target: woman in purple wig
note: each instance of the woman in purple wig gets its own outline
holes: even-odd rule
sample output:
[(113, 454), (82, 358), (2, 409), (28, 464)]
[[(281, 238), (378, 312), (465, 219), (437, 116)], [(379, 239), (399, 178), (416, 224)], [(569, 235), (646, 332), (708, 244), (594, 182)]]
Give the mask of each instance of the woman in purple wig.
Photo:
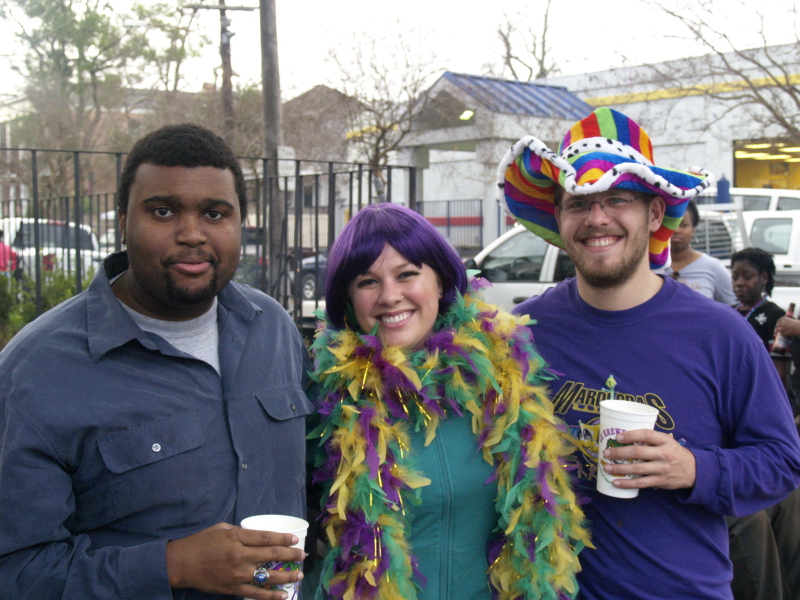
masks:
[(543, 386), (551, 376), (533, 346), (526, 320), (498, 310), (480, 300), (477, 279), (469, 281), (460, 258), (436, 229), (422, 216), (399, 205), (379, 204), (365, 207), (347, 224), (329, 253), (326, 289), (327, 314), (312, 348), (319, 424), (310, 437), (321, 445), (314, 479), (323, 485), (322, 517), (329, 545), (316, 598), (409, 599), (572, 598), (576, 593), (577, 552), (589, 541), (564, 463), (571, 450)]

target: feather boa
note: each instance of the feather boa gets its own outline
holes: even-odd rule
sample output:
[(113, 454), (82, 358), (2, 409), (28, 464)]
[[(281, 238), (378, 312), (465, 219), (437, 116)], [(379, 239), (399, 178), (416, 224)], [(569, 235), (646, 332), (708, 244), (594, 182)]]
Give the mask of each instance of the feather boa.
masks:
[(323, 566), (321, 580), (328, 599), (415, 600), (424, 581), (407, 540), (409, 504), (419, 504), (420, 489), (430, 481), (409, 466), (409, 427), (426, 433), (426, 446), (434, 439), (439, 421), (468, 413), (484, 459), (494, 467), (493, 478), (497, 486), (497, 527), (488, 543), (488, 579), (494, 599), (563, 599), (576, 596), (577, 553), (590, 541), (565, 467), (571, 451), (564, 428), (555, 417), (543, 383), (551, 376), (533, 346), (526, 319), (501, 312), (468, 293), (439, 316), (424, 349), (408, 353), (396, 347), (383, 347), (378, 337), (321, 326), (314, 344), (315, 368), (312, 378), (321, 389), (317, 406), (321, 423), (308, 437), (318, 439), (325, 452), (319, 459), (314, 480), (324, 482), (323, 520), (331, 547)]

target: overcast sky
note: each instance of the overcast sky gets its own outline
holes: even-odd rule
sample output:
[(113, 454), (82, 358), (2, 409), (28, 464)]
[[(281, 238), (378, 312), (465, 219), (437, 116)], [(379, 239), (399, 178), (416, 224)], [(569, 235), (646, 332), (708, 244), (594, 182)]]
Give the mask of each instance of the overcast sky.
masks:
[[(284, 96), (290, 98), (320, 83), (336, 83), (336, 70), (327, 58), (331, 47), (346, 45), (364, 34), (377, 38), (402, 30), (419, 32), (424, 40), (419, 51), (437, 56), (436, 67), (459, 72), (483, 74), (487, 63), (499, 63), (501, 51), (496, 30), (506, 15), (517, 17), (521, 10), (527, 11), (522, 18), (532, 22), (541, 20), (544, 0), (404, 0), (400, 2), (377, 2), (373, 0), (277, 0), (280, 67)], [(553, 55), (563, 74), (597, 71), (612, 67), (671, 59), (699, 53), (698, 45), (686, 39), (686, 29), (661, 11), (638, 0), (616, 0), (612, 4), (590, 0), (554, 0), (550, 15), (550, 38)], [(757, 34), (758, 10), (763, 11), (770, 43), (784, 43), (794, 39), (795, 24), (786, 16), (797, 0), (769, 0), (765, 2), (733, 0), (716, 0), (715, 23), (741, 47), (758, 46), (760, 42)], [(232, 38), (232, 65), (243, 81), (260, 81), (259, 13), (230, 11)], [(218, 66), (219, 20), (217, 11), (202, 11), (201, 26), (213, 42), (202, 59), (192, 64), (190, 90), (214, 80), (214, 68)], [(10, 23), (2, 23), (0, 27), (0, 56), (12, 54)], [(4, 67), (0, 72), (0, 94), (14, 93), (17, 83)], [(667, 6), (699, 6), (701, 0), (660, 0)], [(258, 0), (228, 0), (227, 5), (258, 5)]]
[[(335, 81), (336, 75), (327, 58), (330, 46), (349, 44), (353, 37), (365, 33), (376, 36), (400, 29), (419, 29), (432, 52), (437, 55), (441, 68), (464, 73), (483, 73), (485, 63), (498, 62), (502, 52), (496, 30), (505, 15), (516, 16), (523, 9), (529, 21), (542, 20), (545, 0), (405, 0), (401, 2), (376, 2), (372, 0), (277, 0), (277, 7), (282, 86), (286, 94), (292, 96), (319, 83)], [(698, 45), (687, 40), (685, 28), (656, 8), (650, 7), (640, 0), (616, 0), (612, 3), (589, 0), (555, 0), (550, 13), (551, 43), (555, 59), (564, 74), (595, 71), (622, 65), (622, 55), (632, 64), (670, 59), (698, 53)], [(760, 45), (755, 25), (759, 20), (753, 6), (763, 7), (771, 43), (789, 42), (796, 31), (787, 15), (796, 0), (769, 0), (765, 2), (730, 0), (717, 0), (716, 23), (743, 47)], [(247, 13), (234, 13), (231, 29), (236, 32), (232, 45), (234, 69), (247, 79), (260, 79), (258, 21)], [(217, 42), (218, 20), (209, 19), (209, 32)], [(685, 0), (662, 0), (668, 6), (686, 5)]]

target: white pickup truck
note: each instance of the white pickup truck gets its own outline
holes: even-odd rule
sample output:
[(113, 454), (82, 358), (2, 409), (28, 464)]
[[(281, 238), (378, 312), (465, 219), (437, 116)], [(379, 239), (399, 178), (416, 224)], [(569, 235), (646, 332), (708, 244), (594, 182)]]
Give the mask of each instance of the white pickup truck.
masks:
[[(492, 282), (492, 287), (484, 289), (484, 295), (488, 302), (496, 304), (508, 310), (528, 298), (539, 294), (575, 273), (574, 265), (566, 253), (536, 236), (520, 225), (516, 225), (465, 263), (468, 269), (479, 269), (481, 276)], [(790, 302), (800, 303), (800, 262), (792, 252), (800, 250), (800, 210), (794, 211), (745, 211), (744, 216), (746, 231), (753, 231), (751, 246), (770, 241), (773, 245), (765, 249), (775, 253), (775, 261), (779, 268), (772, 300), (781, 307), (788, 307)], [(731, 251), (739, 249), (748, 241), (730, 232), (724, 235), (724, 221), (708, 218), (698, 228), (695, 240), (709, 232), (703, 243), (692, 245), (723, 259), (730, 256)], [(776, 253), (786, 248), (787, 254)]]
[(773, 255), (776, 267), (776, 285), (771, 296), (773, 301), (781, 307), (787, 307), (792, 301), (800, 306), (800, 210), (770, 211), (744, 211), (742, 214), (749, 240), (749, 246), (762, 248)]

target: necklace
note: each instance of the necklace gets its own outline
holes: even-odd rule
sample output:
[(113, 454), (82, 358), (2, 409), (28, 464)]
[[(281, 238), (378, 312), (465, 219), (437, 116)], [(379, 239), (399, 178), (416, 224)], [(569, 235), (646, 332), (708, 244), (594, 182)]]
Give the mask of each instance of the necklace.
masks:
[(314, 479), (325, 484), (323, 520), (331, 547), (322, 569), (321, 583), (327, 598), (356, 598), (370, 600), (415, 600), (424, 580), (408, 540), (413, 506), (420, 503), (420, 489), (431, 482), (412, 465), (408, 429), (425, 432), (426, 444), (434, 439), (439, 422), (452, 418), (470, 418), (478, 449), (494, 469), (492, 481), (497, 487), (497, 502), (485, 509), (497, 512), (497, 525), (488, 546), (487, 580), (494, 597), (502, 600), (575, 597), (579, 550), (591, 544), (564, 464), (571, 452), (542, 384), (553, 378), (534, 349), (526, 317), (513, 317), (466, 293), (439, 317), (424, 349), (408, 352), (396, 347), (384, 347), (376, 336), (322, 326), (312, 347), (316, 365), (311, 379), (318, 385), (317, 413), (322, 420), (308, 439), (318, 439), (322, 449)]
[[(744, 313), (745, 320), (749, 321), (749, 319), (754, 313), (757, 309), (768, 301), (769, 296), (765, 295), (761, 299), (757, 304), (750, 308), (748, 312)], [(741, 306), (741, 302), (739, 302), (736, 307), (736, 311), (742, 312), (740, 308)]]

